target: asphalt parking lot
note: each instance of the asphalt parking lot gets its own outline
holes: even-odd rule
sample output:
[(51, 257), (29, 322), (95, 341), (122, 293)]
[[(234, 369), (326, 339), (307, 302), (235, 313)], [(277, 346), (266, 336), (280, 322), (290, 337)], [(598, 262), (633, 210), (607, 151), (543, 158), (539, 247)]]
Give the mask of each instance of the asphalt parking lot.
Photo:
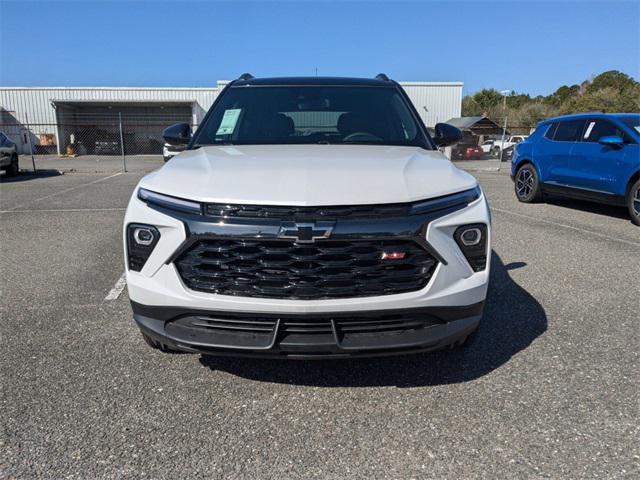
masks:
[(119, 163), (86, 166), (80, 158), (74, 172), (58, 175), (51, 160), (40, 173), (0, 181), (1, 311), (0, 334), (0, 478), (206, 478), (239, 477), (280, 478), (596, 478), (639, 478), (639, 328), (640, 229), (630, 223), (625, 210), (557, 199), (544, 204), (524, 205), (516, 202), (507, 171), (474, 170), (491, 201), (494, 225), (492, 281), (483, 324), (474, 341), (464, 350), (393, 358), (345, 361), (273, 361), (162, 354), (146, 347), (133, 323), (126, 290), (118, 295), (117, 283), (123, 273), (121, 224), (129, 194), (143, 174), (162, 162), (142, 158), (129, 164), (133, 173), (118, 173)]

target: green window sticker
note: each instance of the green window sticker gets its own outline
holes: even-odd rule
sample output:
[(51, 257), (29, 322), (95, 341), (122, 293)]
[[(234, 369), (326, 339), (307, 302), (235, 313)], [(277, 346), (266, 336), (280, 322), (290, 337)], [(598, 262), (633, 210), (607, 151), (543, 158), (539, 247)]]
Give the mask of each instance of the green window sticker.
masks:
[(229, 109), (225, 111), (222, 120), (218, 129), (215, 135), (229, 135), (233, 133), (242, 109)]

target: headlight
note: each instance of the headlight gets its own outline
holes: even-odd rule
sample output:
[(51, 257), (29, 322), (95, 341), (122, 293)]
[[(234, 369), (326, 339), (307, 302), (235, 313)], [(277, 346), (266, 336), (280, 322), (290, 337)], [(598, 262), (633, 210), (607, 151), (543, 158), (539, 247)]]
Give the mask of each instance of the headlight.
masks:
[(475, 188), (453, 194), (416, 203), (412, 205), (410, 215), (423, 214), (435, 211), (443, 210), (449, 208), (461, 206), (465, 206), (479, 198), (481, 194), (481, 190), (479, 186), (476, 186)]
[(148, 204), (169, 209), (190, 213), (201, 214), (202, 210), (200, 203), (186, 200), (150, 191), (143, 188), (138, 188), (138, 198)]

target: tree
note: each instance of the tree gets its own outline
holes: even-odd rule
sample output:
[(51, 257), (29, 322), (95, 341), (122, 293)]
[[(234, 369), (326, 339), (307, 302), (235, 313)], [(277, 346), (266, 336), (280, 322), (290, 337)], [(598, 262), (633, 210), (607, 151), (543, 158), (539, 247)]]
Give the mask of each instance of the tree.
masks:
[(607, 113), (622, 112), (635, 112), (640, 111), (640, 86), (636, 85), (621, 92), (612, 86), (589, 91), (582, 95), (574, 98), (562, 105), (559, 112), (564, 114), (593, 111), (599, 111)]
[(558, 107), (567, 101), (575, 97), (579, 94), (580, 90), (580, 86), (578, 85), (566, 86), (568, 85), (564, 85), (559, 88), (552, 94), (545, 98), (545, 103)]
[(501, 103), (502, 96), (496, 89), (483, 89), (471, 96), (468, 96), (463, 99), (462, 110), (463, 108), (463, 116), (483, 116), (488, 114), (495, 107)]
[[(547, 97), (539, 96), (532, 99), (528, 94), (521, 93), (508, 96), (506, 100), (509, 125), (521, 127), (532, 127), (542, 120), (556, 115), (589, 111), (620, 112), (640, 112), (640, 83), (625, 73), (615, 70), (611, 70), (596, 76), (591, 80), (586, 80), (577, 85), (563, 85)], [(496, 89), (483, 89), (472, 95), (464, 96), (462, 103), (463, 116), (487, 116), (501, 125), (504, 120), (503, 97)]]
[(610, 88), (620, 93), (624, 93), (632, 89), (639, 84), (633, 78), (626, 74), (616, 70), (611, 70), (594, 77), (593, 79), (589, 84), (586, 89), (587, 94), (595, 92), (606, 88)]
[(533, 101), (530, 96), (531, 95), (525, 94), (518, 94), (514, 93), (506, 98), (506, 102), (508, 107), (515, 109), (519, 109), (524, 107), (532, 103)]

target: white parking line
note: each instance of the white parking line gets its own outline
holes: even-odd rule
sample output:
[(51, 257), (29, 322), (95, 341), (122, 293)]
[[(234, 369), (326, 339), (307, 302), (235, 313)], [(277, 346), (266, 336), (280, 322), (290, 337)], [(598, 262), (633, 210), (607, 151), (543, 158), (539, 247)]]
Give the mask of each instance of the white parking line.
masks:
[(123, 272), (119, 279), (118, 279), (113, 287), (109, 292), (104, 300), (109, 301), (116, 300), (120, 295), (124, 289), (126, 285), (126, 274), (127, 273)]
[(542, 223), (548, 224), (585, 233), (618, 242), (638, 247), (640, 247), (640, 243), (635, 242), (611, 236), (590, 230), (577, 227), (557, 222), (542, 219), (510, 211), (492, 207), (491, 211), (503, 213)]
[[(87, 186), (95, 184), (123, 174), (123, 172), (120, 172), (104, 177), (98, 179), (90, 182), (74, 186), (48, 195), (31, 200), (28, 204), (35, 203), (59, 195)], [(25, 206), (27, 204), (22, 204), (15, 207), (5, 211), (0, 212), (1, 213), (5, 213), (17, 210)]]

